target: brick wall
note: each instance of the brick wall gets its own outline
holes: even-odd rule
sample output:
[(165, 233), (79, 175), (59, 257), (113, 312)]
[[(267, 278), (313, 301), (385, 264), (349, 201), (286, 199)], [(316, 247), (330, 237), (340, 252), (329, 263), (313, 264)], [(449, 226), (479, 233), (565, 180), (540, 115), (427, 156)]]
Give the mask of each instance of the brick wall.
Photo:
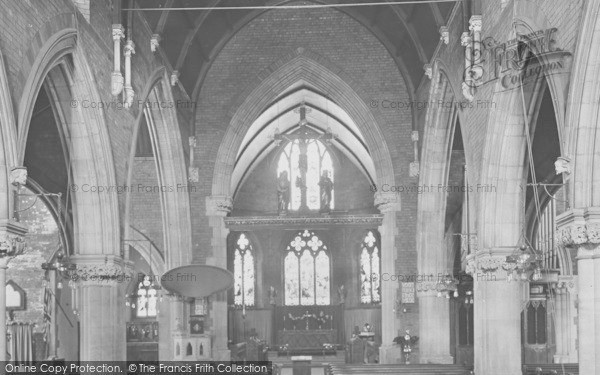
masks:
[(162, 254), (164, 250), (163, 233), (163, 219), (161, 205), (160, 190), (174, 188), (170, 186), (162, 186), (158, 180), (156, 168), (156, 163), (153, 157), (136, 157), (133, 166), (132, 184), (130, 185), (131, 193), (131, 225), (147, 237)]

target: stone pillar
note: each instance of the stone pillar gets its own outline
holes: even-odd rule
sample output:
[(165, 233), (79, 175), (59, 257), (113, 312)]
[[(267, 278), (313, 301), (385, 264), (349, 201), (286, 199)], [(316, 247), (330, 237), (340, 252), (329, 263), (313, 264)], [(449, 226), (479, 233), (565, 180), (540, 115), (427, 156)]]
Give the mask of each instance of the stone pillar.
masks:
[(72, 258), (76, 266), (76, 271), (71, 277), (78, 282), (80, 321), (80, 361), (126, 361), (126, 343), (124, 291), (132, 276), (130, 265), (123, 262), (120, 258), (100, 256), (77, 256)]
[[(0, 317), (6, 317), (6, 275), (8, 258), (3, 256), (0, 260), (0, 286), (3, 286), (0, 289)], [(6, 361), (7, 345), (7, 333), (6, 320), (2, 318), (2, 323), (0, 327), (0, 361)]]
[[(212, 242), (212, 256), (208, 257), (207, 264), (225, 268), (227, 267), (227, 238), (229, 231), (226, 227), (224, 221), (224, 217), (232, 210), (232, 199), (228, 196), (211, 196), (206, 198), (206, 213), (209, 219), (209, 224), (213, 231)], [(228, 326), (227, 318), (228, 314), (227, 299), (227, 292), (225, 291), (211, 297), (211, 306), (210, 317), (212, 322), (211, 326), (211, 330), (213, 337), (213, 349), (212, 351), (214, 360), (230, 360), (230, 351), (228, 348)]]
[(159, 361), (169, 361), (176, 360), (175, 349), (176, 342), (187, 335), (184, 306), (185, 305), (180, 296), (166, 295), (159, 303)]
[(554, 363), (577, 363), (578, 359), (577, 349), (576, 345), (577, 341), (577, 326), (575, 323), (577, 294), (576, 289), (577, 277), (569, 276), (559, 276), (559, 288), (556, 289), (555, 306), (555, 316), (556, 352), (553, 359)]
[[(397, 255), (397, 250), (395, 244), (395, 237), (397, 233), (396, 222), (396, 211), (400, 211), (400, 198), (398, 194), (391, 192), (379, 192), (375, 194), (375, 205), (383, 215), (383, 222), (379, 229), (381, 240), (381, 274), (396, 275), (395, 267)], [(398, 285), (398, 281), (382, 281), (381, 286), (382, 344), (379, 350), (380, 363), (384, 364), (399, 363), (401, 355), (398, 346), (393, 344), (393, 340), (398, 331), (397, 320), (395, 314), (395, 302), (397, 297)]]
[(495, 375), (518, 374), (522, 373), (521, 362), (521, 297), (522, 283), (517, 281), (507, 282), (507, 273), (501, 268), (505, 262), (506, 256), (512, 254), (514, 247), (483, 250), (469, 256), (467, 271), (473, 276), (474, 284), (474, 346), (475, 374)]
[(600, 207), (591, 207), (583, 209), (574, 209), (557, 216), (558, 236), (558, 241), (561, 246), (577, 249), (578, 288), (578, 354), (579, 370), (581, 374), (596, 374), (600, 369), (600, 324), (600, 278), (600, 248)]
[[(449, 299), (437, 297), (436, 282), (429, 283), (420, 283), (425, 287), (417, 289), (419, 305), (419, 344), (418, 342), (420, 363), (453, 364), (455, 359), (450, 355), (450, 328)], [(437, 278), (437, 274), (432, 275)]]
[(5, 287), (6, 283), (6, 272), (8, 267), (8, 263), (11, 257), (20, 254), (24, 249), (24, 237), (28, 230), (19, 223), (9, 220), (2, 220), (0, 223), (0, 319), (0, 362), (7, 360), (6, 355), (6, 334), (7, 330), (6, 323), (6, 291)]

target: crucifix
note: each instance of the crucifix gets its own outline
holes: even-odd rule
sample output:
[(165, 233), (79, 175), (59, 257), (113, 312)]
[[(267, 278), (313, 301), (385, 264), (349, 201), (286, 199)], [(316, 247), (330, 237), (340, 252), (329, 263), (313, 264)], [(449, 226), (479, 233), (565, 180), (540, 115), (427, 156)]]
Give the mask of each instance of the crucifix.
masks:
[[(310, 112), (310, 108), (306, 107), (305, 103), (303, 103), (293, 111), (300, 114), (300, 119), (298, 125), (300, 128), (291, 134), (280, 134), (277, 128), (273, 137), (277, 147), (284, 140), (291, 142), (297, 142), (299, 149), (299, 155), (298, 164), (299, 174), (296, 178), (295, 185), (300, 189), (301, 197), (299, 211), (309, 211), (307, 203), (307, 184), (308, 158), (307, 153), (309, 144), (316, 140), (323, 140), (328, 146), (335, 137), (328, 128), (323, 134), (320, 134), (309, 127), (306, 117), (306, 113)], [(285, 200), (283, 211), (287, 211), (287, 205), (289, 202), (289, 194), (286, 202)]]

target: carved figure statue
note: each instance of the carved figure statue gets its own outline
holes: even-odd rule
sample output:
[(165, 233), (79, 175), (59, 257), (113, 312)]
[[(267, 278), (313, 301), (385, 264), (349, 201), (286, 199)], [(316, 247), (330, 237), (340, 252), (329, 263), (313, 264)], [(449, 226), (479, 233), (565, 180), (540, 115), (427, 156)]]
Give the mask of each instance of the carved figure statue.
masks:
[(320, 189), (321, 205), (321, 212), (329, 212), (331, 209), (331, 205), (333, 186), (333, 182), (329, 176), (329, 170), (323, 170), (322, 175), (319, 182)]
[(282, 171), (279, 175), (277, 182), (278, 211), (279, 214), (284, 214), (288, 212), (288, 210), (290, 199), (290, 181), (288, 177), (288, 171)]

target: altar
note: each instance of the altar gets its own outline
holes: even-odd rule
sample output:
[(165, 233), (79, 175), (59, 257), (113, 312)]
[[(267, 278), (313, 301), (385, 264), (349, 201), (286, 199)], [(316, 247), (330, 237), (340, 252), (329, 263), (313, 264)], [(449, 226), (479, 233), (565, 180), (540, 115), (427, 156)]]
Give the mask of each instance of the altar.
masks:
[(277, 344), (283, 351), (332, 350), (339, 344), (338, 329), (338, 324), (343, 323), (339, 311), (339, 306), (285, 306), (277, 307), (277, 312), (275, 315), (277, 329)]
[(337, 341), (337, 330), (331, 329), (329, 330), (300, 330), (278, 331), (278, 342), (281, 347), (286, 347), (289, 351), (322, 350), (333, 350), (333, 347), (329, 347), (329, 345), (334, 345)]

